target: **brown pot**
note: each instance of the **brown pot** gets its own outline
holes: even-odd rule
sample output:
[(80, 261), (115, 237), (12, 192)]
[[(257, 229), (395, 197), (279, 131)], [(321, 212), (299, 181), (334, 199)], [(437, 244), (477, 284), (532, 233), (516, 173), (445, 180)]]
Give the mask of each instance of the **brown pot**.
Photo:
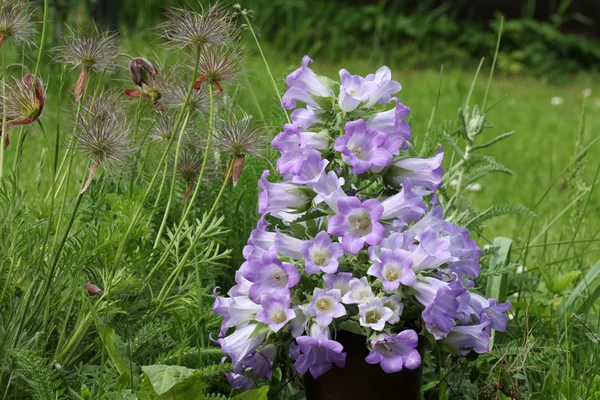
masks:
[[(368, 364), (365, 359), (369, 353), (365, 343), (365, 337), (345, 331), (339, 331), (336, 340), (342, 344), (347, 355), (345, 367), (341, 368), (334, 365), (331, 370), (315, 379), (307, 372), (304, 376), (306, 400), (391, 400), (395, 399), (408, 400), (420, 400), (422, 367), (415, 370), (404, 369), (398, 373), (390, 374), (385, 373), (378, 364)], [(422, 346), (420, 345), (419, 350), (422, 354)]]

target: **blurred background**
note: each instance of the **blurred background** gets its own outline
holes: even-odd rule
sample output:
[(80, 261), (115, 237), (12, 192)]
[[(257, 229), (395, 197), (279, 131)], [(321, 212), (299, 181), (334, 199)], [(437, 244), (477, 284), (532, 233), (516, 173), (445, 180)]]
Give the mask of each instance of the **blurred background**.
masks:
[[(558, 80), (564, 74), (597, 69), (600, 64), (600, 1), (594, 0), (382, 0), (241, 0), (241, 6), (255, 11), (255, 23), (263, 38), (280, 51), (309, 54), (313, 57), (338, 61), (360, 57), (404, 67), (438, 66), (442, 63), (463, 66), (476, 65), (482, 55), (493, 54), (501, 14), (507, 18), (498, 69), (507, 73), (528, 73)], [(125, 32), (146, 29), (160, 20), (165, 7), (181, 5), (180, 0), (58, 0), (53, 2), (58, 21), (84, 20), (90, 16), (100, 25)], [(190, 6), (198, 6), (197, 1), (191, 1)]]

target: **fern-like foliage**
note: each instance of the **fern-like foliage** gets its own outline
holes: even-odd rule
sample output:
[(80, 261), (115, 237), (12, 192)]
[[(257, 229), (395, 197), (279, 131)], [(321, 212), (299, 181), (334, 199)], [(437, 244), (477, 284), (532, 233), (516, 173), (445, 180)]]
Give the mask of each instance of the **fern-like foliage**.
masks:
[(60, 399), (64, 398), (64, 383), (60, 376), (56, 370), (47, 359), (31, 351), (25, 350), (20, 350), (13, 353), (17, 366), (16, 372), (19, 379), (23, 380), (26, 384), (28, 395), (34, 400), (39, 400)]
[(531, 217), (537, 217), (535, 213), (528, 208), (524, 206), (516, 205), (494, 205), (479, 213), (473, 217), (468, 220), (465, 224), (467, 228), (475, 230), (480, 228), (484, 222), (496, 217), (508, 215), (525, 215)]

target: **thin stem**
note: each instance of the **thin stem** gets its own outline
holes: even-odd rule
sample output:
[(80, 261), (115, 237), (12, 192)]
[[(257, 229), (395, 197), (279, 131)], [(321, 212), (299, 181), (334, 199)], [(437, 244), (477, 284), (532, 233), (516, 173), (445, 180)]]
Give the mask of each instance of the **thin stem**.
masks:
[(0, 139), (0, 180), (3, 176), (4, 153), (5, 151), (5, 141), (8, 135), (7, 127), (6, 108), (6, 47), (1, 49), (2, 53), (1, 59), (2, 81), (2, 121)]
[(206, 146), (204, 152), (202, 167), (190, 201), (187, 202), (178, 227), (173, 236), (173, 238), (169, 243), (158, 261), (155, 263), (153, 268), (147, 276), (144, 283), (148, 283), (154, 274), (163, 264), (166, 260), (172, 248), (175, 244), (180, 234), (183, 229), (185, 220), (190, 212), (200, 188), (202, 185), (202, 179), (204, 174), (210, 148), (215, 113), (214, 100), (214, 95), (212, 87), (209, 84), (209, 120), (208, 137)]
[(43, 54), (47, 25), (48, 1), (49, 0), (44, 0), (43, 13), (43, 18), (42, 29), (38, 54), (38, 56), (34, 72), (34, 83), (37, 78), (41, 61)]
[(150, 318), (152, 320), (157, 316), (178, 278), (185, 264), (191, 253), (195, 249), (195, 245), (202, 236), (204, 229), (210, 220), (216, 210), (232, 172), (233, 163), (231, 163), (227, 171), (225, 179), (215, 200), (210, 210), (203, 219), (201, 226), (197, 230), (187, 250), (169, 277), (165, 282), (159, 293), (160, 300), (157, 306), (154, 310)]
[(184, 136), (185, 129), (187, 125), (190, 115), (190, 110), (188, 110), (181, 129), (179, 134), (173, 165), (173, 172), (172, 176), (170, 189), (167, 202), (161, 223), (154, 242), (153, 249), (157, 247), (160, 241), (162, 233), (166, 225), (172, 202), (175, 187), (177, 180), (177, 171), (180, 151), (182, 146)]
[[(171, 146), (176, 135), (172, 135), (167, 146), (164, 151), (150, 183), (144, 195), (138, 205), (132, 218), (127, 230), (120, 243), (112, 266), (116, 267), (120, 261), (125, 245), (142, 210), (143, 205), (151, 191), (158, 176), (161, 167), (165, 161)], [(184, 104), (176, 122), (174, 131), (178, 131), (183, 115), (189, 104), (194, 84), (194, 79), (192, 79)], [(193, 77), (195, 77), (197, 73), (201, 49), (197, 48)], [(161, 187), (165, 180), (163, 176)]]
[[(143, 95), (140, 94), (136, 108), (135, 115), (134, 134), (137, 134), (141, 118), (141, 110)], [(133, 166), (132, 166), (130, 183), (129, 192), (131, 197), (133, 192), (134, 182), (137, 176), (136, 172), (137, 166), (137, 157)]]
[[(247, 12), (242, 11), (242, 15), (246, 21), (248, 27), (253, 37), (258, 49), (262, 59), (264, 63), (272, 85), (279, 100), (281, 102), (282, 98), (268, 63), (262, 49), (249, 18)], [(283, 113), (284, 113), (288, 123), (291, 123), (291, 120), (286, 110), (282, 108)]]

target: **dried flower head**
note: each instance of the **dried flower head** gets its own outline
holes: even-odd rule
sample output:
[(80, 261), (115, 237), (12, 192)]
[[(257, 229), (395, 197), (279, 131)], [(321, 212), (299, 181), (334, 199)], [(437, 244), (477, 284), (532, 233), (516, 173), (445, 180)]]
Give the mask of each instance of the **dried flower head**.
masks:
[[(176, 118), (172, 115), (168, 113), (162, 113), (159, 117), (155, 124), (151, 133), (151, 138), (157, 141), (170, 141), (174, 135), (176, 141), (180, 131), (181, 130), (175, 127)], [(183, 134), (187, 136), (191, 133), (192, 129), (188, 123)]]
[(71, 65), (75, 68), (80, 67), (85, 67), (89, 72), (100, 71), (110, 68), (118, 54), (118, 45), (117, 34), (106, 32), (100, 32), (94, 24), (93, 29), (83, 30), (78, 30), (68, 27), (70, 33), (64, 37), (65, 44), (57, 48), (57, 61)]
[(40, 78), (36, 78), (31, 74), (27, 74), (21, 80), (13, 79), (12, 85), (8, 86), (5, 97), (2, 102), (5, 107), (3, 112), (0, 106), (0, 113), (6, 116), (7, 124), (7, 131), (4, 136), (5, 140), (4, 143), (5, 149), (9, 144), (8, 127), (13, 126), (29, 124), (37, 120), (42, 114), (45, 103), (45, 90), (44, 85)]
[(32, 8), (27, 6), (26, 2), (22, 0), (3, 0), (0, 6), (0, 49), (5, 41), (10, 41), (16, 43), (24, 42), (29, 43), (34, 30), (31, 20)]
[(116, 165), (122, 165), (126, 163), (131, 152), (130, 127), (116, 114), (110, 113), (107, 107), (103, 107), (97, 108), (97, 112), (83, 119), (75, 132), (75, 139), (78, 148), (81, 153), (93, 162), (88, 179), (81, 192), (85, 192), (91, 183), (97, 168), (102, 165), (105, 168)]
[[(177, 164), (177, 176), (185, 181), (188, 186), (186, 191), (181, 201), (181, 202), (185, 202), (194, 189), (202, 169), (203, 159), (203, 155), (201, 150), (193, 146), (186, 146), (180, 155)], [(171, 165), (171, 170), (173, 169), (174, 159), (171, 159), (170, 163)]]
[(194, 82), (194, 87), (197, 91), (201, 89), (202, 81), (217, 87), (219, 96), (223, 91), (222, 84), (226, 83), (230, 83), (238, 77), (242, 71), (243, 59), (243, 46), (237, 45), (228, 47), (218, 46), (210, 46), (205, 49), (200, 56), (198, 66), (198, 70), (199, 78)]
[(236, 15), (231, 8), (225, 7), (217, 3), (201, 13), (194, 12), (189, 10), (176, 8), (169, 8), (166, 14), (168, 21), (158, 27), (163, 30), (163, 37), (169, 41), (169, 46), (175, 48), (180, 48), (191, 47), (199, 49), (207, 45), (226, 45), (232, 42), (239, 36), (240, 30), (236, 25)]
[(74, 68), (81, 67), (80, 73), (75, 86), (74, 93), (77, 102), (81, 99), (87, 79), (88, 72), (102, 71), (111, 67), (118, 54), (118, 44), (117, 35), (106, 32), (99, 32), (95, 24), (92, 29), (78, 31), (69, 27), (70, 34), (65, 37), (65, 45), (57, 47), (57, 61), (72, 65)]
[(118, 93), (114, 91), (101, 91), (95, 99), (91, 98), (86, 100), (82, 107), (83, 111), (82, 114), (83, 118), (90, 121), (93, 120), (105, 120), (118, 118), (119, 119), (125, 119), (123, 102), (122, 102)]
[(234, 184), (237, 184), (244, 168), (246, 155), (249, 155), (262, 158), (266, 147), (263, 125), (256, 122), (241, 109), (242, 118), (238, 119), (233, 111), (226, 112), (224, 117), (217, 119), (214, 130), (212, 133), (215, 147), (218, 151), (227, 152), (230, 154), (229, 164), (227, 169), (231, 168), (231, 178)]
[[(189, 89), (189, 84), (182, 82), (174, 82), (166, 85), (161, 99), (165, 107), (173, 109), (180, 109), (184, 106)], [(209, 111), (210, 103), (207, 91), (203, 90), (193, 90), (188, 103), (190, 109), (200, 113), (205, 113)]]

